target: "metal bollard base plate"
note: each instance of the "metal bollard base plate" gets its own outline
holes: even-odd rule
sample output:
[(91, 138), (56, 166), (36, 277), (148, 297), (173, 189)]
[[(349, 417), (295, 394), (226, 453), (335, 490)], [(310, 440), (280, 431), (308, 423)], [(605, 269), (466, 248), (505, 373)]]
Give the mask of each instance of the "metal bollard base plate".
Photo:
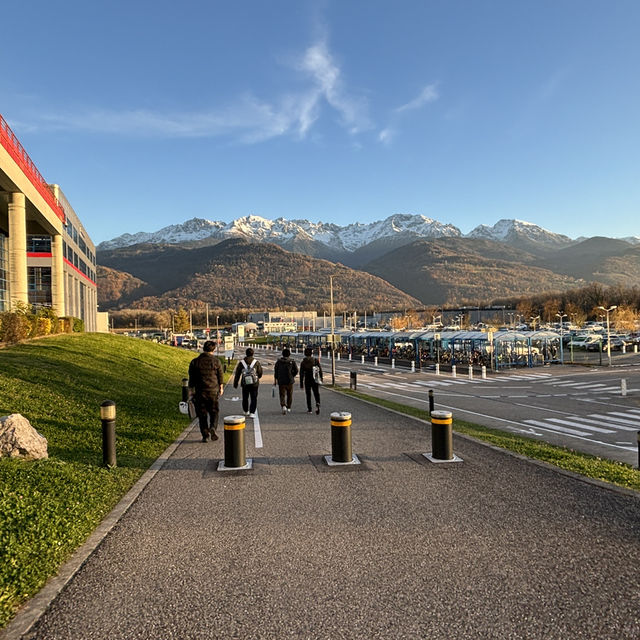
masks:
[(454, 454), (452, 459), (437, 459), (433, 457), (431, 453), (423, 453), (422, 455), (431, 462), (436, 463), (446, 463), (459, 462), (463, 462), (463, 459)]
[(332, 455), (325, 455), (324, 458), (325, 461), (328, 466), (338, 466), (353, 465), (357, 465), (362, 464), (356, 454), (352, 454), (352, 460), (349, 462), (341, 462), (333, 461)]
[(245, 466), (235, 467), (227, 467), (224, 462), (222, 459), (218, 464), (217, 471), (232, 471), (245, 470), (249, 470), (253, 469), (253, 458), (247, 458)]

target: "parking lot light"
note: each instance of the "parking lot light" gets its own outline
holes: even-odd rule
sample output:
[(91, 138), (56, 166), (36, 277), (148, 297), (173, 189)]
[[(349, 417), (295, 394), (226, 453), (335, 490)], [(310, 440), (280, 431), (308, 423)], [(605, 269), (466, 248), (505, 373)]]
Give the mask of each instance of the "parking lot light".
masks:
[(606, 312), (607, 336), (607, 349), (609, 364), (610, 367), (612, 363), (611, 358), (610, 328), (610, 318), (609, 314), (618, 307), (614, 305), (606, 309), (604, 306), (599, 306), (598, 308)]

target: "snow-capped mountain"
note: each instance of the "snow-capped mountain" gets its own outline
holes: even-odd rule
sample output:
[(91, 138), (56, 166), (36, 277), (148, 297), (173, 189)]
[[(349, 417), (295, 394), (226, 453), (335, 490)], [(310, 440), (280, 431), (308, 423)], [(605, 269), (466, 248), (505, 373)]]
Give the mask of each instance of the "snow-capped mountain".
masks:
[(575, 241), (564, 235), (551, 232), (535, 224), (515, 219), (502, 219), (492, 226), (482, 224), (473, 229), (466, 237), (479, 238), (502, 242), (528, 250), (534, 247), (541, 249), (559, 249), (574, 243)]
[(441, 223), (422, 215), (397, 214), (380, 221), (366, 224), (362, 223), (355, 223), (345, 226), (320, 222), (316, 223), (305, 220), (288, 220), (281, 218), (272, 221), (258, 216), (246, 216), (227, 223), (196, 218), (191, 219), (180, 225), (171, 225), (152, 233), (144, 232), (133, 234), (125, 234), (99, 244), (97, 248), (102, 251), (120, 248), (140, 243), (175, 244), (198, 241), (209, 238), (216, 239), (224, 239), (232, 237), (244, 237), (252, 240), (272, 242), (276, 244), (283, 244), (295, 240), (305, 239), (321, 243), (334, 250), (352, 252), (376, 240), (387, 238), (406, 236), (411, 240), (417, 237), (434, 238), (451, 236), (458, 237), (462, 235), (459, 229), (453, 225)]

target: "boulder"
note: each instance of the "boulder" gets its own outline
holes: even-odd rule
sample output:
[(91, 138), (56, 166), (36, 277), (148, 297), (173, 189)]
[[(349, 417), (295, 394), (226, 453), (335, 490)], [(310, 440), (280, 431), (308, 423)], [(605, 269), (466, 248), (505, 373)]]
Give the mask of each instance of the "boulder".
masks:
[(37, 459), (48, 458), (47, 443), (47, 439), (37, 432), (26, 418), (20, 414), (12, 414), (8, 416), (0, 417), (0, 457), (20, 457), (28, 459)]

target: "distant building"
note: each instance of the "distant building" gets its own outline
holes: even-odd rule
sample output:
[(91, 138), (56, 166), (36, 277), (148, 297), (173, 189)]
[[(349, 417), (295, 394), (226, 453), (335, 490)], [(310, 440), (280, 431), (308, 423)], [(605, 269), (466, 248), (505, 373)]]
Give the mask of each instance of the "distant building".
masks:
[(316, 311), (300, 311), (282, 312), (284, 311), (270, 312), (263, 312), (249, 313), (247, 317), (248, 321), (263, 325), (265, 333), (272, 331), (286, 331), (290, 329), (267, 328), (279, 324), (295, 325), (294, 330), (300, 329), (313, 330), (320, 327), (317, 323), (318, 317)]
[(15, 303), (23, 303), (35, 307), (52, 307), (58, 316), (73, 316), (83, 319), (86, 331), (95, 331), (97, 327), (97, 307), (95, 247), (75, 212), (58, 186), (47, 184), (4, 119), (0, 115), (0, 310), (10, 310)]

